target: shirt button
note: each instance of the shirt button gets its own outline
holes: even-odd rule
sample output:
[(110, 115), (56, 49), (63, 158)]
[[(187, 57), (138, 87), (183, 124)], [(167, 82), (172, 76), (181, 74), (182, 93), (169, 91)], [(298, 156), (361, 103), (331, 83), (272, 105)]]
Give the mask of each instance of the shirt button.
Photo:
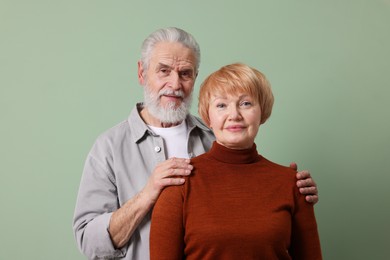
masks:
[(155, 152), (159, 153), (161, 151), (161, 147), (157, 146), (154, 148)]

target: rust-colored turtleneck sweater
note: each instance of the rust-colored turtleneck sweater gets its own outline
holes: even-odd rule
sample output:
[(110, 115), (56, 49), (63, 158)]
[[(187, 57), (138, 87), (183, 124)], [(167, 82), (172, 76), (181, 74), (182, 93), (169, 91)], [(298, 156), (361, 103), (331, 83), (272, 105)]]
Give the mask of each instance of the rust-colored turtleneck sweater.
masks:
[(296, 185), (295, 171), (287, 167), (281, 166), (269, 161), (257, 153), (255, 144), (252, 149), (240, 150), (229, 149), (214, 142), (213, 146), (209, 152), (192, 159), (193, 173), (182, 186), (172, 186), (165, 189), (161, 194), (153, 210), (150, 239), (150, 247), (151, 259), (194, 259), (199, 260), (214, 259), (322, 259), (319, 239), (313, 206), (305, 201), (304, 196), (300, 194)]

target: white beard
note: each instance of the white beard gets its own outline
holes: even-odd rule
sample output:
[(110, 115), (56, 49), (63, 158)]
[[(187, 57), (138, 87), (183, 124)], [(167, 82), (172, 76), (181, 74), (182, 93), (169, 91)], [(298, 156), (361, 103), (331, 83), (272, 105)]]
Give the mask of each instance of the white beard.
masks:
[(159, 120), (163, 123), (174, 124), (182, 122), (186, 117), (189, 112), (190, 107), (192, 102), (192, 92), (188, 97), (184, 98), (179, 107), (175, 108), (175, 102), (169, 102), (166, 107), (162, 107), (160, 100), (161, 96), (165, 94), (175, 95), (180, 97), (184, 97), (184, 93), (180, 90), (176, 91), (170, 90), (161, 90), (157, 95), (151, 92), (149, 86), (148, 88), (147, 83), (144, 87), (144, 104), (147, 109), (151, 115)]

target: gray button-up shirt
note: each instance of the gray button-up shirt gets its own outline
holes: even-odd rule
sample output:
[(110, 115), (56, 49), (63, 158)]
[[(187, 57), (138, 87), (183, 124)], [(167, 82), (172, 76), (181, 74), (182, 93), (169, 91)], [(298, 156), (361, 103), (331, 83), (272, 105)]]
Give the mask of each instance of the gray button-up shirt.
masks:
[[(100, 136), (96, 141), (87, 157), (80, 185), (73, 221), (73, 227), (78, 246), (83, 253), (90, 259), (137, 259), (144, 260), (149, 259), (149, 246), (150, 214), (148, 214), (135, 231), (127, 245), (120, 249), (114, 249), (108, 231), (109, 223), (112, 213), (133, 197), (145, 186), (150, 175), (157, 164), (167, 159), (162, 138), (151, 131), (141, 118), (138, 111), (143, 105), (138, 103), (127, 120), (112, 128)], [(188, 131), (187, 144), (189, 158), (199, 155), (209, 150), (214, 139), (212, 131), (208, 128), (196, 117), (188, 114), (186, 121)]]

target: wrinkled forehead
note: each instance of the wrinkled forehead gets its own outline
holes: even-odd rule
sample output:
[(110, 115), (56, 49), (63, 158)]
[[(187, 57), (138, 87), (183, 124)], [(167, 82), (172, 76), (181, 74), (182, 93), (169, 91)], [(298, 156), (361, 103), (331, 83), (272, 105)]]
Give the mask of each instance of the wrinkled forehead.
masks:
[(152, 52), (151, 58), (151, 62), (157, 64), (164, 64), (168, 66), (172, 66), (189, 67), (195, 68), (196, 64), (196, 60), (195, 53), (189, 48), (180, 43), (174, 42), (159, 42), (155, 47)]

